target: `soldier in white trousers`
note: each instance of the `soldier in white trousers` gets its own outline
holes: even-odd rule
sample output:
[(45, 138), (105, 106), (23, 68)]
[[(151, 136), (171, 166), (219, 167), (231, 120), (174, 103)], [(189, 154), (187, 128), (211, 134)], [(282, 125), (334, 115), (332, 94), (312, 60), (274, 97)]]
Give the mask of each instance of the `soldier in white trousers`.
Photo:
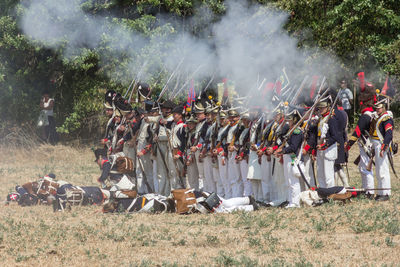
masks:
[(337, 158), (338, 152), (339, 132), (336, 119), (333, 116), (333, 111), (330, 105), (330, 100), (324, 99), (318, 103), (316, 107), (318, 110), (320, 117), (318, 124), (317, 151), (317, 174), (319, 186), (323, 188), (329, 188), (335, 186), (334, 167), (335, 161)]
[[(369, 145), (370, 143), (369, 132), (371, 127), (371, 123), (373, 118), (373, 107), (375, 96), (375, 90), (372, 84), (367, 83), (364, 90), (360, 92), (359, 99), (362, 104), (360, 107), (361, 111), (361, 115), (358, 121), (355, 129), (346, 146), (347, 152), (351, 148), (354, 143), (358, 142), (360, 153), (360, 161), (358, 166), (361, 175), (362, 183), (362, 187), (366, 189), (370, 189), (374, 188), (374, 179), (373, 172), (367, 168), (370, 159), (367, 153), (370, 147)], [(366, 194), (368, 198), (373, 198), (374, 192), (373, 190), (367, 190)]]
[(248, 160), (250, 141), (249, 143), (250, 135), (250, 113), (245, 113), (241, 115), (241, 121), (243, 128), (240, 134), (238, 141), (237, 162), (239, 162), (240, 171), (243, 185), (243, 195), (248, 196), (252, 195), (252, 189), (251, 182), (247, 179), (248, 169), (249, 167)]
[(143, 119), (146, 111), (137, 108), (137, 115), (136, 119), (140, 126), (137, 135), (136, 142), (137, 140), (136, 151), (137, 156), (136, 161), (136, 166), (137, 186), (139, 194), (154, 193), (153, 170), (153, 166), (151, 160), (152, 133), (151, 129), (151, 125)]
[(389, 157), (392, 156), (391, 144), (393, 139), (393, 129), (394, 125), (393, 116), (392, 112), (386, 110), (386, 105), (389, 101), (385, 96), (380, 96), (379, 101), (373, 106), (376, 112), (375, 123), (372, 124), (376, 127), (371, 129), (372, 135), (372, 142), (374, 146), (375, 152), (375, 166), (377, 183), (377, 187), (382, 189), (377, 191), (376, 194), (375, 200), (380, 201), (385, 201), (389, 200), (391, 193), (391, 186), (389, 166)]
[(196, 125), (198, 121), (192, 116), (190, 118), (186, 120), (187, 128), (187, 140), (186, 158), (185, 162), (187, 170), (186, 175), (187, 173), (187, 182), (185, 187), (188, 188), (193, 188), (197, 191), (199, 191), (199, 174), (197, 162), (195, 153), (191, 149), (196, 141)]
[(247, 178), (251, 183), (253, 195), (256, 201), (263, 201), (263, 194), (261, 182), (262, 176), (261, 166), (259, 162), (257, 151), (259, 150), (257, 145), (260, 141), (261, 134), (262, 130), (263, 121), (263, 117), (258, 114), (256, 110), (252, 110), (250, 115), (252, 119), (249, 132), (249, 143), (250, 145), (248, 159), (248, 169)]
[(239, 126), (240, 114), (235, 110), (230, 110), (228, 113), (230, 125), (227, 136), (228, 156), (228, 176), (229, 182), (232, 192), (232, 197), (243, 197), (243, 185), (241, 177), (240, 167), (236, 159), (237, 153), (237, 149), (234, 143), (237, 141), (240, 128)]
[(298, 159), (299, 151), (303, 141), (303, 134), (300, 128), (293, 129), (293, 128), (300, 117), (296, 109), (286, 116), (286, 120), (288, 121), (290, 130), (293, 130), (292, 134), (288, 137), (287, 141), (283, 147), (279, 147), (274, 153), (276, 155), (283, 155), (284, 175), (287, 180), (288, 188), (288, 194), (287, 196), (288, 204), (285, 208), (296, 208), (300, 207), (300, 194), (301, 190), (299, 177), (295, 174), (300, 172), (298, 172), (296, 159)]
[(229, 121), (225, 112), (221, 111), (220, 114), (220, 120), (221, 126), (218, 132), (216, 143), (216, 147), (211, 149), (213, 149), (213, 157), (217, 157), (219, 174), (220, 184), (222, 184), (224, 188), (224, 193), (223, 198), (232, 198), (232, 190), (228, 178), (228, 174), (227, 161), (226, 157), (227, 151), (225, 150), (226, 146), (226, 139), (229, 127)]

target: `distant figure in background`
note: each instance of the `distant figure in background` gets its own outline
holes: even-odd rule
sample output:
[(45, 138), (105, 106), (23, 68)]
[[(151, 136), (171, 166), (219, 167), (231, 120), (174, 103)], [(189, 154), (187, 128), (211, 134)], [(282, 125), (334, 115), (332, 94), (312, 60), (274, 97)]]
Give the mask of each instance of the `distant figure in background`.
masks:
[(353, 95), (352, 91), (348, 88), (347, 83), (345, 80), (342, 80), (340, 84), (341, 89), (342, 89), (340, 93), (339, 98), (341, 100), (343, 109), (347, 114), (349, 125), (352, 125), (353, 121), (353, 115), (351, 111), (352, 109), (351, 107), (353, 103)]
[(43, 120), (42, 125), (40, 125), (40, 121), (38, 126), (44, 126), (43, 139), (53, 145), (55, 145), (57, 141), (56, 131), (55, 126), (54, 114), (53, 110), (54, 104), (54, 99), (50, 97), (49, 93), (48, 91), (44, 91), (40, 102), (41, 114), (41, 116)]

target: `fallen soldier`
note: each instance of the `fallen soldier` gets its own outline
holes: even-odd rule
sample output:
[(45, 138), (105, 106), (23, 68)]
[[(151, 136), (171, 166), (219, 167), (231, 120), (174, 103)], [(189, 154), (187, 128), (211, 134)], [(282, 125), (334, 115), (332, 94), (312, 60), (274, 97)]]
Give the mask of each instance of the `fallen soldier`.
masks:
[(253, 197), (240, 197), (228, 199), (224, 199), (220, 197), (215, 193), (211, 193), (196, 191), (193, 189), (178, 189), (172, 191), (172, 197), (168, 198), (164, 196), (156, 194), (147, 194), (131, 199), (122, 199), (114, 198), (108, 203), (103, 206), (103, 213), (116, 212), (140, 212), (153, 213), (176, 212), (180, 214), (201, 213), (228, 213), (239, 210), (246, 211), (253, 211), (259, 209), (259, 206), (256, 202)]
[(75, 186), (71, 184), (65, 184), (58, 188), (56, 192), (56, 201), (53, 202), (53, 211), (64, 211), (65, 209), (69, 209), (73, 206), (90, 205), (97, 205), (108, 204), (110, 200), (117, 199), (133, 199), (137, 197), (137, 192), (134, 190), (118, 190), (112, 191), (93, 186)]
[(56, 176), (53, 174), (48, 174), (36, 181), (24, 183), (22, 186), (18, 185), (15, 188), (15, 192), (8, 193), (6, 203), (7, 204), (14, 202), (21, 206), (29, 206), (41, 204), (51, 204), (52, 200), (54, 200), (54, 197), (49, 197), (49, 194), (41, 188), (44, 180), (53, 180)]
[(144, 194), (146, 195), (138, 196), (135, 198), (113, 198), (107, 203), (103, 206), (103, 213), (126, 212), (133, 212), (156, 213), (175, 212), (175, 204), (174, 200), (161, 195), (155, 194)]
[(256, 202), (252, 196), (246, 197), (238, 197), (227, 199), (222, 198), (215, 193), (202, 192), (196, 191), (193, 189), (178, 189), (172, 191), (173, 197), (175, 201), (176, 205), (176, 212), (180, 214), (185, 214), (198, 212), (203, 213), (229, 213), (240, 210), (247, 212), (257, 210), (262, 206)]
[(312, 188), (308, 190), (301, 192), (300, 197), (301, 202), (309, 206), (318, 206), (331, 200), (339, 200), (344, 203), (349, 202), (351, 198), (356, 197), (359, 195), (364, 194), (371, 190), (388, 190), (386, 189), (357, 189), (348, 187), (338, 186), (327, 188)]
[(113, 155), (109, 157), (107, 155), (107, 150), (103, 149), (97, 149), (94, 151), (95, 157), (95, 162), (100, 166), (101, 174), (97, 181), (101, 184), (102, 189), (106, 189), (107, 187), (106, 183), (108, 180), (111, 184), (110, 191), (125, 190), (132, 190), (135, 188), (135, 184), (132, 181), (131, 174), (133, 171), (133, 164), (132, 159), (125, 157), (123, 153), (118, 153)]

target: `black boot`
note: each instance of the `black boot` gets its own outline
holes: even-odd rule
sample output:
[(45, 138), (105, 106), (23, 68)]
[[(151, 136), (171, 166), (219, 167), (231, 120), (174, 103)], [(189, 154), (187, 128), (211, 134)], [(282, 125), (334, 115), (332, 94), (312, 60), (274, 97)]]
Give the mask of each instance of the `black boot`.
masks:
[(374, 198), (374, 195), (369, 193), (367, 193), (365, 194), (366, 198), (367, 198), (371, 200), (375, 199)]
[(252, 205), (254, 209), (254, 210), (258, 210), (259, 208), (258, 204), (256, 202), (253, 196), (248, 196), (249, 200), (249, 205)]
[(377, 195), (375, 199), (377, 201), (388, 201), (390, 199), (389, 195)]

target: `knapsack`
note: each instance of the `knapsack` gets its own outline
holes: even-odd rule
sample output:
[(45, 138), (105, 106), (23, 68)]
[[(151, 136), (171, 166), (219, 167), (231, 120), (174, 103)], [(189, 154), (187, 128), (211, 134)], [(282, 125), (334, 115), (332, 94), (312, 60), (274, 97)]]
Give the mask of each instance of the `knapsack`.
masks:
[(116, 168), (119, 173), (128, 174), (128, 173), (132, 173), (134, 169), (133, 162), (134, 161), (130, 158), (126, 157), (120, 157), (116, 158), (116, 163), (115, 161)]

